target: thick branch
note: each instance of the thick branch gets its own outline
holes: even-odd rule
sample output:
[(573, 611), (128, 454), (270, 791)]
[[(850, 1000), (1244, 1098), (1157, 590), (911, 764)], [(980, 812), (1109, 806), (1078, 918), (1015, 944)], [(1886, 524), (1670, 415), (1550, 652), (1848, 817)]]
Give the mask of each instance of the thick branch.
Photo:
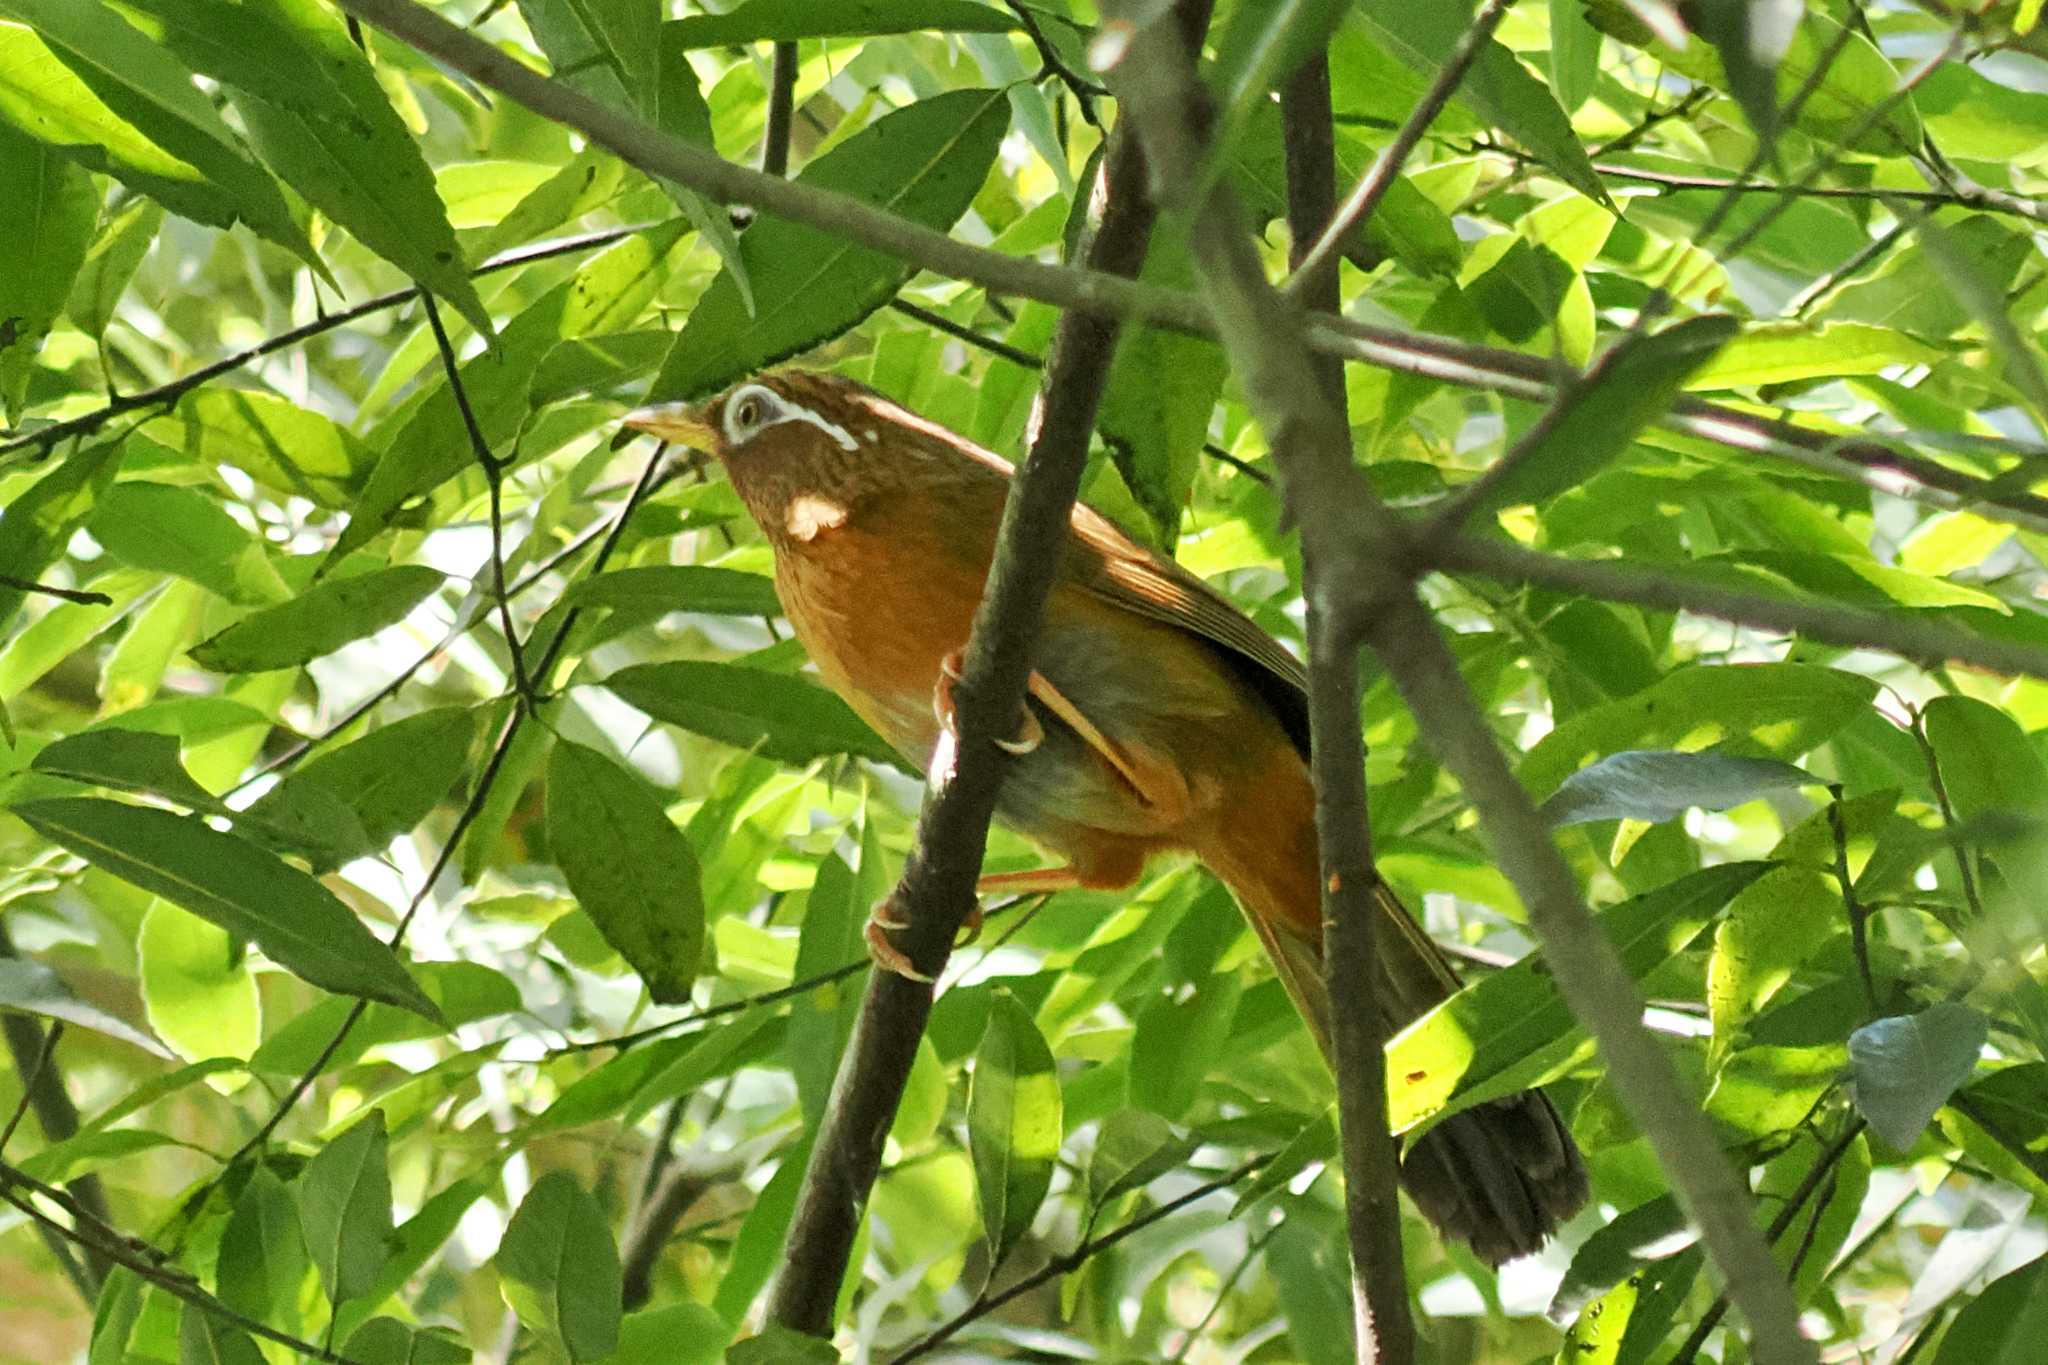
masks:
[[(1330, 545), (1304, 525), (1303, 556), (1306, 597), (1311, 745), (1323, 903), (1324, 964), (1342, 1145), (1357, 1358), (1361, 1365), (1410, 1365), (1416, 1352), (1402, 1255), (1397, 1150), (1388, 1125), (1382, 1014), (1370, 994), (1354, 984), (1378, 981), (1376, 870), (1370, 836), (1357, 640), (1342, 610), (1342, 581), (1327, 570), (1342, 561), (1342, 542)], [(1340, 301), (1334, 257), (1321, 266), (1303, 247), (1328, 225), (1325, 244), (1341, 238), (1343, 225), (1332, 222), (1335, 164), (1328, 58), (1318, 54), (1284, 87), (1281, 100), (1291, 238), (1295, 244), (1297, 296), (1308, 306), (1334, 314)], [(1275, 449), (1283, 469), (1350, 462), (1342, 363), (1319, 355), (1312, 364), (1326, 404), (1346, 438), (1341, 446)]]
[[(891, 900), (908, 927), (898, 944), (926, 977), (937, 978), (971, 906), (1006, 757), (994, 741), (1014, 731), (1036, 638), (1074, 503), (1120, 326), (1112, 314), (1079, 310), (1066, 313), (1054, 338), (1042, 381), (1037, 432), (1007, 500), (992, 567), (953, 694), (958, 743), (943, 739), (933, 757), (915, 845)], [(932, 985), (880, 970), (872, 975), (806, 1171), (769, 1311), (769, 1320), (821, 1336), (827, 1332), (863, 1206), (878, 1173), (882, 1149), (932, 1005)], [(1143, 192), (1144, 164), (1135, 143), (1118, 134), (1104, 165), (1106, 207), (1086, 254), (1090, 269), (1134, 276), (1143, 262), (1155, 214)]]
[[(1423, 734), (1472, 800), (1497, 859), (1521, 896), (1567, 1005), (1594, 1036), (1616, 1090), (1648, 1138), (1750, 1323), (1756, 1359), (1771, 1365), (1807, 1365), (1817, 1357), (1798, 1329), (1798, 1306), (1753, 1218), (1752, 1202), (1668, 1060), (1642, 1025), (1643, 1002), (1637, 988), (1593, 920), (1542, 819), (1509, 768), (1435, 623), (1416, 595), (1401, 527), (1348, 461), (1282, 462), (1306, 540), (1325, 533), (1309, 517), (1356, 517), (1364, 543), (1347, 558), (1353, 595), (1347, 603), (1397, 683)], [(1218, 192), (1202, 209), (1192, 238), (1233, 365), (1278, 455), (1302, 432), (1325, 437), (1298, 449), (1341, 448), (1341, 423), (1308, 372), (1301, 319), (1268, 284), (1226, 192)], [(1190, 140), (1189, 55), (1166, 24), (1141, 25), (1111, 80), (1139, 127), (1163, 182), (1185, 179), (1201, 152)]]

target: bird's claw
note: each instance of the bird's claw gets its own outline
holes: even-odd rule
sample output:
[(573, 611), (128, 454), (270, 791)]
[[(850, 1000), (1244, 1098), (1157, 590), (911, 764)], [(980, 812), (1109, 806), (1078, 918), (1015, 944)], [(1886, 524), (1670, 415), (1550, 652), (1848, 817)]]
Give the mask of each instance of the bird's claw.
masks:
[[(942, 729), (957, 736), (952, 695), (952, 686), (962, 678), (963, 651), (955, 649), (942, 658), (933, 697), (933, 712)], [(995, 739), (996, 746), (1013, 755), (1023, 756), (1036, 750), (1044, 739), (1043, 727), (1027, 705), (1020, 704), (1018, 729), (1012, 737)]]
[[(888, 934), (909, 928), (909, 922), (895, 909), (894, 897), (889, 897), (875, 906), (864, 929), (864, 937), (871, 959), (877, 967), (908, 979), (926, 984), (934, 984), (935, 978), (921, 971), (889, 938)], [(971, 906), (955, 945), (956, 949), (970, 945), (978, 939), (983, 925), (983, 916), (978, 903)]]

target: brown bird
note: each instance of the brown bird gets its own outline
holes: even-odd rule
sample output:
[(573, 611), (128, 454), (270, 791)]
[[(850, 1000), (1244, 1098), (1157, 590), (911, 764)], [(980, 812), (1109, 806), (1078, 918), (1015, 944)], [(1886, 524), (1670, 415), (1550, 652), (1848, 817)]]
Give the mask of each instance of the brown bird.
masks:
[[(1330, 1008), (1321, 971), (1321, 910), (1304, 670), (1289, 652), (1215, 590), (1084, 507), (1076, 507), (1049, 601), (998, 810), (1002, 819), (1066, 860), (1058, 869), (984, 877), (981, 888), (1008, 892), (1130, 887), (1155, 853), (1191, 852), (1231, 888), (1327, 1058)], [(781, 603), (824, 680), (911, 763), (926, 764), (946, 724), (948, 686), (988, 574), (1012, 467), (999, 457), (846, 378), (789, 369), (747, 382), (700, 406), (665, 404), (630, 413), (626, 425), (715, 455), (772, 548)], [(1403, 1162), (1403, 1184), (1429, 1219), (1492, 1263), (1531, 1252), (1588, 1198), (1585, 1167), (1563, 1121), (1543, 1094), (1528, 1092), (1453, 1115), (1410, 1145)], [(1360, 982), (1392, 1032), (1452, 994), (1460, 983), (1442, 952), (1384, 886), (1379, 982)], [(869, 927), (869, 942), (882, 966), (912, 971), (890, 939), (886, 904)]]

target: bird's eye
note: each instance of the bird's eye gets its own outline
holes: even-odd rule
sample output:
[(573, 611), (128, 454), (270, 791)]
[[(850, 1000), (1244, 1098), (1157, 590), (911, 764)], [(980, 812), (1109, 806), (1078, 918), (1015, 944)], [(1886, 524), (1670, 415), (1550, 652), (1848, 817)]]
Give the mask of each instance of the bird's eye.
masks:
[(781, 409), (776, 396), (769, 390), (758, 385), (747, 385), (727, 399), (724, 418), (724, 434), (728, 443), (735, 447), (745, 442), (775, 420)]

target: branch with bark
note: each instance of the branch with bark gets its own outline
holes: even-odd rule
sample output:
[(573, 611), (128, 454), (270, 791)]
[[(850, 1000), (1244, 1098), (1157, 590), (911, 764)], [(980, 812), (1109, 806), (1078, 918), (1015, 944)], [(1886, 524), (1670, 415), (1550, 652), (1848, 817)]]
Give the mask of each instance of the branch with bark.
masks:
[[(1064, 542), (1121, 325), (1115, 314), (1076, 309), (1064, 315), (1051, 345), (1040, 390), (1037, 434), (1011, 485), (990, 573), (953, 694), (958, 743), (934, 755), (912, 852), (890, 901), (907, 925), (898, 943), (917, 970), (935, 981), (970, 910), (1007, 755), (996, 742), (1011, 732), (1024, 695), (1031, 654)], [(769, 1320), (811, 1334), (826, 1334), (862, 1211), (879, 1171), (882, 1149), (931, 1010), (933, 985), (887, 971), (872, 974), (813, 1148), (788, 1234), (786, 1256), (769, 1303)], [(1103, 214), (1084, 252), (1089, 269), (1116, 277), (1135, 276), (1143, 263), (1155, 216), (1146, 192), (1143, 154), (1129, 135), (1119, 132), (1103, 165)]]
[[(1506, 762), (1431, 615), (1416, 594), (1408, 530), (1379, 499), (1350, 460), (1348, 431), (1313, 374), (1301, 315), (1270, 286), (1227, 189), (1217, 189), (1198, 211), (1192, 241), (1233, 367), (1269, 435), (1304, 536), (1338, 548), (1348, 590), (1340, 602), (1318, 604), (1351, 616), (1393, 677), (1423, 736), (1463, 787), (1503, 870), (1520, 895), (1566, 1002), (1596, 1040), (1618, 1095), (1647, 1136), (1750, 1325), (1758, 1361), (1803, 1365), (1818, 1358), (1798, 1327), (1798, 1305), (1755, 1221), (1753, 1203), (1663, 1052), (1642, 1025), (1643, 1001), (1633, 981), (1596, 925), (1546, 826)], [(1161, 183), (1187, 182), (1204, 154), (1193, 133), (1201, 124), (1189, 49), (1169, 24), (1145, 21), (1126, 6), (1112, 11), (1135, 31), (1109, 82), (1143, 135)]]

